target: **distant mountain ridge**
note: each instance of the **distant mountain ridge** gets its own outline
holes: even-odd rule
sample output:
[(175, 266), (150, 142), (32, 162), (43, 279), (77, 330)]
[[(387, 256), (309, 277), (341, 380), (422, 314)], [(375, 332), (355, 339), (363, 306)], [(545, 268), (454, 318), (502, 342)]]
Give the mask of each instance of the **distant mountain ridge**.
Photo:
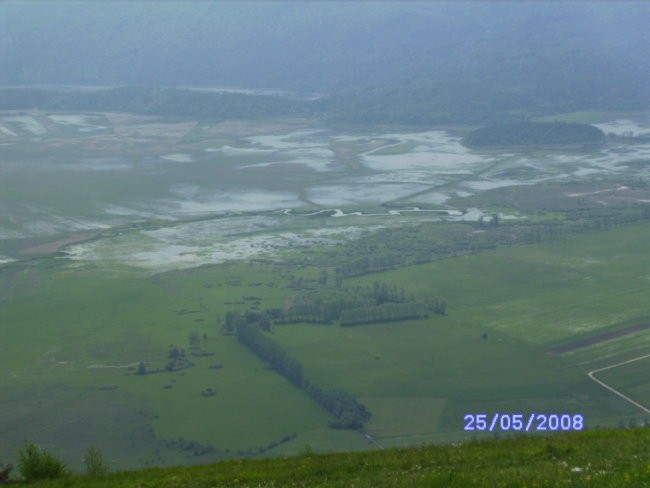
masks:
[[(69, 2), (9, 1), (0, 3), (0, 85), (49, 85), (232, 86), (322, 93), (336, 96), (326, 107), (343, 121), (363, 121), (378, 111), (399, 124), (410, 105), (439, 113), (465, 112), (461, 119), (481, 119), (472, 112), (534, 110), (543, 113), (589, 109), (626, 110), (650, 107), (650, 60), (645, 51), (650, 42), (650, 4), (635, 2), (370, 2), (202, 2), (117, 2)], [(361, 115), (349, 113), (350, 105), (358, 106)], [(424, 121), (432, 117), (417, 116)]]

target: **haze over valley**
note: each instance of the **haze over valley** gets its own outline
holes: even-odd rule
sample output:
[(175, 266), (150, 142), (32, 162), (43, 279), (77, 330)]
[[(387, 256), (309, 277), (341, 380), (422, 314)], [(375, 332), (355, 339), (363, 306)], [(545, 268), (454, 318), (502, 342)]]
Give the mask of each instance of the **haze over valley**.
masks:
[(492, 438), (495, 432), (466, 431), (463, 416), (470, 413), (581, 414), (587, 428), (646, 426), (649, 420), (650, 272), (650, 120), (649, 5), (633, 2), (148, 2), (0, 2), (0, 330), (3, 348), (0, 376), (0, 463), (14, 462), (25, 439), (49, 449), (77, 471), (89, 445), (99, 448), (111, 469), (210, 463), (219, 460), (367, 450)]

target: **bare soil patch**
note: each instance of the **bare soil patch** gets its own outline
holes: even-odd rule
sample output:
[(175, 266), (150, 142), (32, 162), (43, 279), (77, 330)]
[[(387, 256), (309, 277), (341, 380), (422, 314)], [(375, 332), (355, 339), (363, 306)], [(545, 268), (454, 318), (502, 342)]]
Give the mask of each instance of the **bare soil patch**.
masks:
[(256, 135), (271, 134), (290, 130), (294, 130), (306, 127), (308, 124), (305, 120), (298, 119), (294, 120), (290, 120), (267, 122), (239, 120), (231, 120), (218, 123), (208, 128), (202, 130), (207, 134), (215, 136), (237, 136), (244, 137)]
[(23, 249), (19, 251), (20, 254), (31, 255), (43, 255), (53, 253), (58, 251), (65, 246), (71, 244), (88, 240), (97, 236), (98, 232), (93, 232), (91, 233), (86, 233), (58, 240)]
[(546, 352), (553, 355), (560, 354), (575, 350), (595, 344), (604, 342), (644, 330), (650, 329), (650, 322), (628, 327), (586, 338), (549, 349)]

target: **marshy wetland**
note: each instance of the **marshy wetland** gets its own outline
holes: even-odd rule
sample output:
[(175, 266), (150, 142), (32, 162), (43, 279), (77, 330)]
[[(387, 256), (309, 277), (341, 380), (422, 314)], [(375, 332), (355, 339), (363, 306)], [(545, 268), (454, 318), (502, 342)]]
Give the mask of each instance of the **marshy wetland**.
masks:
[[(350, 450), (467, 439), (461, 425), (464, 413), (488, 411), (582, 413), (590, 427), (644, 422), (646, 414), (592, 382), (587, 372), (639, 356), (650, 344), (647, 329), (555, 355), (548, 349), (650, 320), (649, 224), (650, 118), (647, 114), (600, 114), (592, 121), (610, 137), (599, 145), (471, 150), (460, 143), (471, 127), (414, 128), (328, 125), (304, 118), (220, 122), (118, 113), (52, 113), (45, 111), (3, 111), (0, 116), (0, 321), (3, 325), (3, 367), (0, 373), (1, 455), (9, 459), (23, 438), (54, 446), (73, 466), (86, 445), (100, 445), (115, 467), (201, 462), (235, 456), (261, 456), (297, 453), (307, 444), (319, 451)], [(446, 299), (447, 312), (356, 327), (296, 320), (273, 324), (265, 334), (301, 363), (306, 376), (324, 388), (348, 391), (373, 414), (361, 430), (328, 428), (333, 415), (222, 329), (228, 314), (292, 308), (305, 290), (325, 294), (365, 287), (386, 283), (423, 304), (434, 295)], [(650, 406), (647, 367), (635, 362), (635, 382), (620, 371), (608, 370), (604, 378), (643, 405)], [(167, 369), (174, 347), (182, 348), (189, 364)]]

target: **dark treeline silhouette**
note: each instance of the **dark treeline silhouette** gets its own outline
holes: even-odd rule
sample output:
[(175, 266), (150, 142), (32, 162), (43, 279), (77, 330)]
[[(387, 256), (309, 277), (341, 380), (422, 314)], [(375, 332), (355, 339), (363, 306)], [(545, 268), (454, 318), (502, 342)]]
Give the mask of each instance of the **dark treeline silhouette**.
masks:
[(363, 307), (345, 310), (341, 313), (340, 320), (340, 325), (344, 327), (348, 326), (404, 320), (421, 318), (427, 316), (427, 310), (422, 304), (414, 303), (384, 303), (384, 304), (368, 307)]
[(138, 113), (150, 115), (181, 116), (215, 119), (240, 118), (247, 119), (304, 114), (309, 109), (304, 103), (284, 97), (264, 95), (249, 95), (240, 93), (204, 92), (192, 90), (161, 87), (141, 87), (129, 86), (108, 89), (85, 91), (72, 91), (20, 88), (10, 88), (0, 89), (0, 109), (22, 110), (27, 109), (37, 109), (55, 111), (110, 111)]
[[(338, 287), (331, 288), (324, 285), (320, 289), (302, 292), (295, 295), (286, 310), (275, 311), (273, 323), (280, 324), (304, 322), (321, 323), (329, 324), (338, 321), (343, 326), (359, 323), (371, 323), (413, 319), (425, 316), (429, 310), (444, 315), (446, 308), (446, 303), (444, 299), (434, 296), (427, 304), (418, 302), (412, 294), (407, 296), (403, 288), (383, 283), (376, 282), (371, 286)], [(261, 312), (261, 317), (267, 317), (271, 315), (267, 312)], [(337, 271), (336, 276), (340, 278), (341, 272)], [(324, 280), (319, 280), (322, 286)], [(390, 304), (395, 306), (386, 306)]]
[(477, 129), (467, 134), (462, 140), (463, 144), (472, 147), (494, 147), (566, 144), (593, 143), (604, 141), (605, 134), (598, 128), (588, 124), (557, 122), (517, 122), (512, 123), (493, 125)]
[(303, 368), (301, 363), (287, 354), (282, 347), (259, 331), (256, 327), (243, 323), (239, 323), (236, 329), (238, 340), (254, 353), (269, 363), (272, 367), (286, 378), (293, 384), (299, 387), (303, 387)]
[(344, 249), (329, 249), (321, 255), (303, 259), (303, 265), (330, 266), (332, 262), (336, 262), (336, 275), (341, 283), (347, 278), (465, 255), (499, 247), (523, 243), (552, 242), (567, 235), (611, 228), (628, 223), (650, 219), (650, 208), (646, 205), (592, 208), (576, 207), (576, 199), (572, 199), (573, 207), (550, 209), (565, 212), (565, 218), (534, 222), (527, 222), (489, 218), (478, 222), (446, 223), (443, 229), (438, 223), (424, 223), (393, 229), (382, 229), (373, 234), (349, 242)]
[(260, 331), (257, 327), (241, 321), (236, 324), (237, 339), (259, 357), (265, 361), (269, 362), (272, 367), (286, 378), (293, 384), (307, 393), (316, 401), (337, 418), (335, 422), (330, 422), (329, 427), (343, 429), (357, 429), (362, 428), (364, 423), (370, 418), (370, 412), (351, 395), (343, 390), (334, 389), (330, 390), (322, 388), (304, 376), (302, 364), (294, 358), (288, 355), (284, 349)]

